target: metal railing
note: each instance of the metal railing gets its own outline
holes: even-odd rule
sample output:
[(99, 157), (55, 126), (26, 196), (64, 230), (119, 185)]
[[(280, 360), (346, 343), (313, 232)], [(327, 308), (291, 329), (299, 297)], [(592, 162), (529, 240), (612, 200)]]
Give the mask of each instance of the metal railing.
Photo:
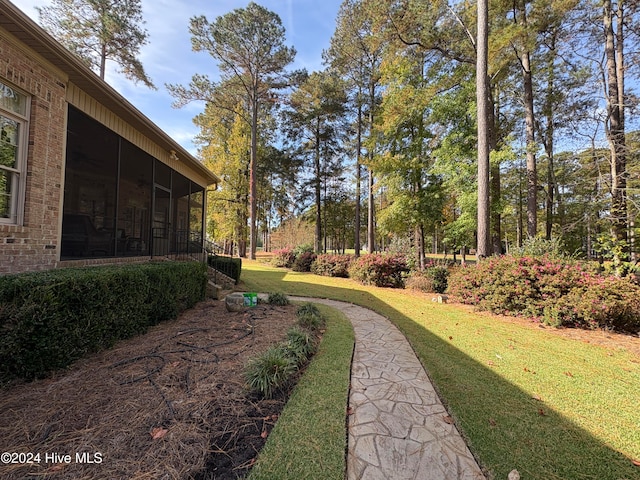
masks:
[(189, 259), (201, 261), (205, 261), (207, 252), (203, 247), (202, 236), (200, 232), (191, 232), (184, 230), (172, 232), (165, 228), (152, 228), (151, 257), (161, 257), (173, 259)]

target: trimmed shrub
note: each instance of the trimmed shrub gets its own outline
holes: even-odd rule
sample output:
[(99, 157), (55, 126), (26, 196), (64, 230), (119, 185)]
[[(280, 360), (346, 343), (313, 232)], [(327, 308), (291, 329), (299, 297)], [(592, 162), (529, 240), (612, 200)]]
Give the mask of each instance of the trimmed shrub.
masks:
[(395, 254), (391, 255), (368, 254), (355, 259), (352, 263), (349, 270), (349, 276), (360, 283), (367, 285), (374, 285), (379, 287), (404, 288), (404, 277), (409, 270), (404, 256)]
[(547, 303), (567, 294), (575, 286), (580, 284), (594, 275), (577, 262), (556, 260), (545, 257), (521, 257), (503, 256), (490, 258), (473, 265), (458, 267), (452, 270), (448, 280), (448, 292), (456, 301), (479, 306), (479, 308), (501, 314), (521, 314), (540, 318)]
[(268, 296), (267, 302), (269, 305), (284, 306), (289, 305), (289, 300), (287, 296), (281, 293), (274, 292), (276, 293), (269, 293)]
[(235, 280), (236, 286), (238, 283), (241, 275), (242, 263), (242, 258), (213, 255), (208, 255), (208, 265), (211, 267)]
[(640, 331), (640, 287), (629, 279), (610, 276), (592, 279), (586, 284), (573, 288), (568, 294), (549, 304), (544, 308), (543, 317), (544, 322), (549, 325), (588, 328), (601, 328), (627, 332), (636, 333)]
[(300, 255), (296, 256), (292, 266), (292, 270), (298, 272), (311, 272), (311, 267), (317, 256), (314, 252), (302, 252)]
[(149, 326), (174, 317), (181, 311), (204, 299), (206, 284), (205, 268), (202, 264), (193, 262), (165, 262), (153, 264), (64, 269), (0, 277), (0, 377), (4, 379), (19, 378), (31, 379), (45, 376), (50, 371), (66, 367), (84, 355), (110, 347), (119, 340), (145, 332)]
[(448, 283), (448, 292), (452, 299), (500, 314), (533, 317), (555, 326), (573, 326), (585, 328), (609, 328), (632, 332), (640, 330), (640, 287), (627, 278), (607, 277), (599, 275), (580, 263), (574, 261), (548, 258), (516, 257), (505, 256), (492, 258), (480, 262), (476, 265), (458, 267), (451, 272)]
[(349, 278), (349, 268), (354, 257), (350, 255), (337, 255), (323, 254), (317, 256), (317, 257), (311, 266), (311, 272), (318, 275), (324, 276), (345, 278)]
[(278, 250), (274, 250), (273, 253), (272, 262), (275, 267), (286, 268), (291, 268), (296, 257), (294, 251), (290, 248), (285, 248)]
[(449, 270), (446, 264), (439, 264), (431, 261), (425, 268), (424, 271), (412, 271), (405, 281), (406, 288), (408, 288), (425, 292), (430, 292), (442, 294), (447, 290), (448, 282)]

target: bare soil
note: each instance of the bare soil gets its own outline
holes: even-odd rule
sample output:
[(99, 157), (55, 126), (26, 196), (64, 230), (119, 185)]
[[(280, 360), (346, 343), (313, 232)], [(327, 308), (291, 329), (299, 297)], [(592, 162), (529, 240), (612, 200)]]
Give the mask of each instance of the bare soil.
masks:
[(244, 312), (228, 313), (222, 301), (208, 300), (185, 312), (177, 319), (153, 327), (147, 334), (121, 342), (115, 348), (93, 355), (46, 379), (14, 385), (0, 391), (0, 452), (14, 453), (13, 457), (0, 463), (0, 479), (235, 479), (245, 477), (286, 402), (288, 391), (271, 400), (261, 399), (247, 391), (242, 372), (247, 360), (285, 338), (287, 330), (296, 323), (295, 306), (277, 307), (261, 304)]

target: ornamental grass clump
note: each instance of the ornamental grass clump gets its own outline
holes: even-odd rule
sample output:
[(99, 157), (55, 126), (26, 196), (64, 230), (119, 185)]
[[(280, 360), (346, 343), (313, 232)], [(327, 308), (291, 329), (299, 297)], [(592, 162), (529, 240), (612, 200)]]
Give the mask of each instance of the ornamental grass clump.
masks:
[(302, 310), (302, 314), (298, 313), (299, 322), (302, 328), (294, 327), (288, 331), (286, 340), (271, 348), (248, 362), (245, 369), (245, 379), (250, 390), (266, 398), (271, 398), (278, 391), (286, 387), (297, 370), (304, 366), (317, 349), (317, 337), (312, 333), (304, 328), (314, 331), (318, 329), (320, 325), (324, 326), (325, 320), (315, 305), (310, 303), (301, 306), (298, 312)]
[(316, 306), (312, 303), (305, 303), (299, 307), (296, 313), (299, 325), (304, 328), (314, 331), (325, 327), (325, 320)]
[(298, 367), (304, 364), (315, 352), (317, 344), (313, 336), (309, 333), (299, 328), (294, 327), (287, 332), (287, 340), (285, 345), (285, 349), (290, 358), (292, 358), (296, 363)]
[(434, 262), (429, 262), (423, 271), (416, 270), (411, 272), (405, 281), (405, 287), (411, 289), (425, 292), (442, 294), (447, 290), (449, 271), (449, 267), (445, 264), (441, 264)]
[(245, 369), (245, 378), (250, 389), (266, 398), (272, 398), (275, 393), (286, 385), (291, 377), (297, 371), (297, 366), (296, 362), (282, 345), (272, 347), (249, 361)]
[(268, 294), (267, 304), (271, 305), (280, 306), (285, 306), (290, 304), (289, 300), (287, 296), (281, 293), (277, 292), (273, 292)]

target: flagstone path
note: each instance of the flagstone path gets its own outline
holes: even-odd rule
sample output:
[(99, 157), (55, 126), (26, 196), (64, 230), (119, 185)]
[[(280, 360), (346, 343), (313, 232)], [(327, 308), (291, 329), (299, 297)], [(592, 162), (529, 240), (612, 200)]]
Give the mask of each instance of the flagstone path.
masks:
[(348, 426), (347, 480), (484, 480), (485, 477), (437, 395), (426, 373), (406, 339), (392, 323), (384, 317), (368, 309), (348, 303), (330, 300), (290, 297), (294, 301), (310, 301), (327, 305), (342, 311), (353, 324), (355, 335), (355, 348), (351, 373), (351, 389), (349, 399), (350, 414)]

